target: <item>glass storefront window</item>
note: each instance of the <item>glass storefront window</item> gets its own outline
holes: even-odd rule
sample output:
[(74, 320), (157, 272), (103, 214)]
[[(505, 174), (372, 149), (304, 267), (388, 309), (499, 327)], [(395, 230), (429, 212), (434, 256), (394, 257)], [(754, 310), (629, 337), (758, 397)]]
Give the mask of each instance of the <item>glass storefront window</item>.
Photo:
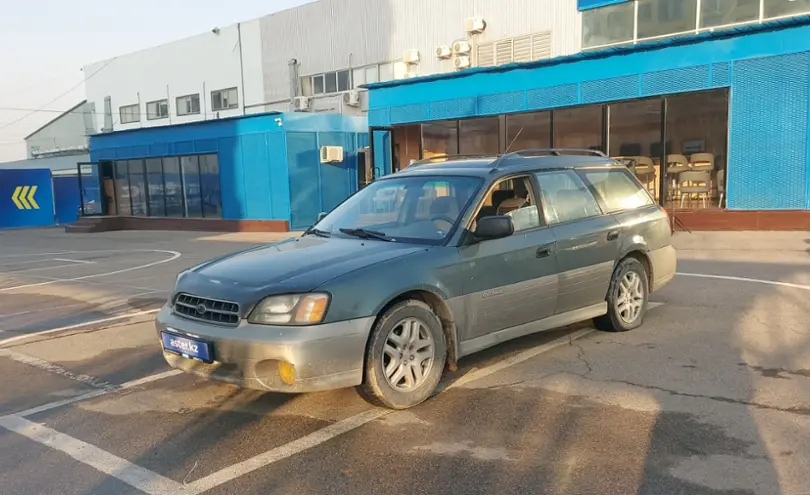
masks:
[[(669, 205), (673, 207), (696, 208), (717, 208), (723, 187), (726, 167), (725, 163), (728, 133), (728, 114), (729, 102), (727, 89), (706, 91), (668, 96), (667, 121), (667, 146), (669, 150), (667, 170), (667, 184)], [(695, 192), (684, 194), (681, 189), (686, 186)], [(704, 192), (699, 190), (705, 186)]]
[(810, 12), (810, 0), (764, 0), (764, 18), (769, 18), (792, 15)]
[(631, 41), (633, 40), (635, 7), (634, 2), (630, 1), (594, 9), (587, 10), (582, 13), (582, 47), (586, 48)]
[(453, 155), (458, 154), (458, 121), (444, 121), (432, 123), (422, 125), (423, 156), (426, 158), (441, 154)]
[(183, 217), (185, 214), (185, 204), (183, 198), (183, 187), (180, 169), (180, 159), (176, 157), (170, 157), (162, 159), (164, 174), (165, 194), (166, 216), (171, 217)]
[(642, 39), (692, 31), (696, 30), (697, 12), (697, 0), (638, 0), (638, 39)]
[(633, 157), (637, 158), (637, 164), (632, 170), (647, 190), (657, 198), (661, 151), (660, 143), (661, 129), (661, 98), (648, 99), (623, 102), (609, 105), (608, 154), (614, 157)]
[(114, 163), (115, 191), (117, 210), (117, 214), (123, 216), (128, 216), (132, 214), (130, 194), (128, 165), (127, 161), (117, 161)]
[(700, 12), (700, 28), (720, 26), (757, 20), (759, 17), (759, 0), (702, 0)]
[(189, 156), (180, 158), (184, 189), (183, 189), (186, 208), (186, 217), (202, 217), (202, 203), (200, 181), (199, 158), (196, 156)]
[(221, 190), (219, 172), (218, 159), (217, 155), (202, 155), (199, 159), (203, 213), (206, 218), (221, 218)]
[(132, 216), (147, 216), (147, 198), (146, 185), (144, 171), (144, 162), (141, 160), (129, 160), (129, 175), (132, 212)]
[(555, 110), (553, 114), (554, 124), (553, 146), (557, 148), (571, 148), (603, 150), (604, 146), (602, 139), (602, 105), (591, 105), (583, 107)]
[(161, 159), (149, 159), (145, 160), (147, 179), (147, 186), (149, 201), (149, 215), (157, 217), (166, 217), (165, 190), (163, 180), (163, 173)]
[(510, 151), (515, 151), (523, 149), (528, 149), (549, 148), (551, 145), (551, 112), (537, 112), (533, 113), (507, 115), (506, 120), (507, 133), (506, 140), (506, 147)]
[(500, 151), (500, 119), (497, 117), (488, 117), (463, 120), (459, 121), (459, 154), (498, 154)]

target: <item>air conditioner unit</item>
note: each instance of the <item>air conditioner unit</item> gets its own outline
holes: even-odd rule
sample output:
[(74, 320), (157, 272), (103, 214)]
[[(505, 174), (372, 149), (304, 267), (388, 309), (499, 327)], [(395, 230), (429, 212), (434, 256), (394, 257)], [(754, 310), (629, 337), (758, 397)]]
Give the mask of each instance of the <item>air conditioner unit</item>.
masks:
[(465, 69), (470, 67), (471, 65), (470, 57), (468, 56), (459, 56), (454, 59), (454, 67), (457, 69)]
[(452, 49), (448, 46), (439, 46), (436, 50), (436, 57), (440, 59), (449, 59), (452, 55)]
[(355, 107), (360, 106), (361, 102), (361, 96), (359, 91), (355, 90), (351, 90), (343, 94), (343, 102), (345, 105)]
[(402, 59), (403, 62), (409, 64), (418, 64), (420, 60), (420, 55), (418, 49), (409, 49), (404, 51), (403, 50)]
[(296, 97), (294, 100), (294, 111), (304, 112), (309, 111), (311, 107), (311, 98), (307, 97)]
[(454, 54), (459, 55), (465, 55), (471, 53), (471, 46), (469, 42), (465, 41), (458, 41), (453, 44), (452, 50)]
[(483, 32), (486, 28), (486, 22), (483, 18), (479, 17), (472, 17), (464, 19), (464, 27), (465, 31), (469, 34), (477, 34)]
[(320, 149), (320, 161), (322, 164), (333, 163), (338, 163), (343, 162), (344, 156), (344, 148), (341, 146), (322, 146)]

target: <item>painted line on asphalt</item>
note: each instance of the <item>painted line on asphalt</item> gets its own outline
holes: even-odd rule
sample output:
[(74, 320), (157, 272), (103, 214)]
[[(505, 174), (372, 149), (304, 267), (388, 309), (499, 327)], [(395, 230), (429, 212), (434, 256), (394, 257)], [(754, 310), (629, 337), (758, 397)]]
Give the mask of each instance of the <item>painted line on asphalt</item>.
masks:
[(29, 257), (50, 256), (55, 256), (74, 253), (77, 251), (61, 251), (59, 252), (37, 253), (16, 254), (12, 255), (6, 255), (0, 256), (0, 259), (21, 258)]
[(6, 272), (0, 272), (0, 275), (9, 275), (26, 274), (31, 272), (49, 270), (63, 268), (76, 267), (76, 264), (62, 264), (60, 265), (56, 265), (43, 267), (33, 268), (29, 268), (21, 270), (17, 270)]
[[(74, 307), (85, 306), (87, 303), (74, 303), (76, 304), (71, 304), (49, 307), (32, 310), (21, 311), (13, 313), (4, 314), (0, 314), (0, 318), (9, 318), (13, 317), (22, 316), (29, 314), (48, 312)], [(1, 329), (0, 332), (4, 332)]]
[(681, 272), (677, 272), (676, 275), (680, 276), (700, 278), (725, 280), (747, 282), (778, 286), (793, 288), (804, 290), (810, 290), (810, 285), (797, 284), (793, 283), (743, 277), (695, 273)]
[(99, 324), (151, 314), (157, 313), (161, 309), (154, 309), (118, 315), (100, 319), (83, 322), (62, 327), (36, 332), (23, 334), (0, 340), (0, 346), (26, 339), (59, 332), (76, 329)]
[(304, 451), (310, 449), (386, 415), (393, 413), (395, 411), (379, 408), (374, 408), (333, 424), (293, 441), (226, 468), (186, 485), (186, 493), (198, 494), (233, 480), (246, 474)]
[(46, 411), (62, 407), (67, 405), (105, 395), (118, 391), (132, 388), (181, 374), (180, 370), (173, 369), (168, 371), (145, 377), (127, 382), (109, 389), (102, 389), (93, 391), (73, 397), (53, 402), (38, 406), (13, 414), (15, 416), (26, 417)]
[(70, 263), (83, 264), (94, 264), (97, 262), (85, 260), (79, 260), (63, 258), (53, 258), (53, 261), (66, 262)]
[(12, 415), (0, 418), (0, 426), (8, 430), (26, 437), (36, 442), (63, 453), (107, 475), (115, 478), (145, 493), (152, 495), (176, 494), (184, 492), (182, 484), (160, 475), (92, 445), (37, 423), (32, 422), (21, 417)]
[(34, 356), (5, 349), (0, 349), (0, 357), (6, 357), (12, 360), (41, 370), (49, 373), (81, 383), (94, 388), (105, 390), (111, 390), (115, 388), (113, 384), (90, 375), (82, 374), (76, 374), (57, 364), (51, 363)]
[[(72, 282), (120, 274), (164, 264), (176, 260), (183, 255), (179, 251), (168, 250), (136, 249), (134, 250), (115, 250), (81, 251), (75, 251), (71, 253), (81, 253), (118, 252), (125, 253), (148, 252), (170, 254), (169, 258), (146, 264), (113, 271), (94, 274), (79, 277), (64, 279), (58, 279), (35, 283), (11, 287), (1, 288), (0, 292), (47, 285), (62, 282)], [(60, 253), (64, 255), (69, 253)]]

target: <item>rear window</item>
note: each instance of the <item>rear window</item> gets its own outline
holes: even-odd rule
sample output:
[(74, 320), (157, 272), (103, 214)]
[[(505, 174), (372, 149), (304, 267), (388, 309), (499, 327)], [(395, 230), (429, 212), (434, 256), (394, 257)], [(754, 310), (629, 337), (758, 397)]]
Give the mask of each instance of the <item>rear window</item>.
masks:
[(630, 175), (629, 171), (620, 169), (611, 170), (588, 170), (581, 172), (604, 200), (606, 208), (609, 213), (639, 208), (654, 204), (654, 201), (648, 192)]

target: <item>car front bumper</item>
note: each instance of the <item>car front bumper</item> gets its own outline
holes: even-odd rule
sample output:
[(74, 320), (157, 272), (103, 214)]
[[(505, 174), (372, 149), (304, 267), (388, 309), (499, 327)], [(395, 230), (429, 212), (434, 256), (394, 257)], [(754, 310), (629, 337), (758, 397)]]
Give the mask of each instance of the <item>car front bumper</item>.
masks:
[[(158, 314), (155, 322), (159, 341), (162, 331), (212, 343), (214, 362), (209, 364), (186, 358), (164, 350), (164, 357), (170, 366), (204, 378), (232, 383), (243, 387), (266, 391), (297, 393), (352, 387), (362, 383), (366, 342), (374, 322), (374, 317), (303, 327), (273, 326), (250, 324), (243, 320), (236, 327), (220, 326), (178, 317), (169, 306), (164, 306)], [(279, 369), (282, 362), (293, 366), (295, 378), (292, 384), (282, 381)]]

